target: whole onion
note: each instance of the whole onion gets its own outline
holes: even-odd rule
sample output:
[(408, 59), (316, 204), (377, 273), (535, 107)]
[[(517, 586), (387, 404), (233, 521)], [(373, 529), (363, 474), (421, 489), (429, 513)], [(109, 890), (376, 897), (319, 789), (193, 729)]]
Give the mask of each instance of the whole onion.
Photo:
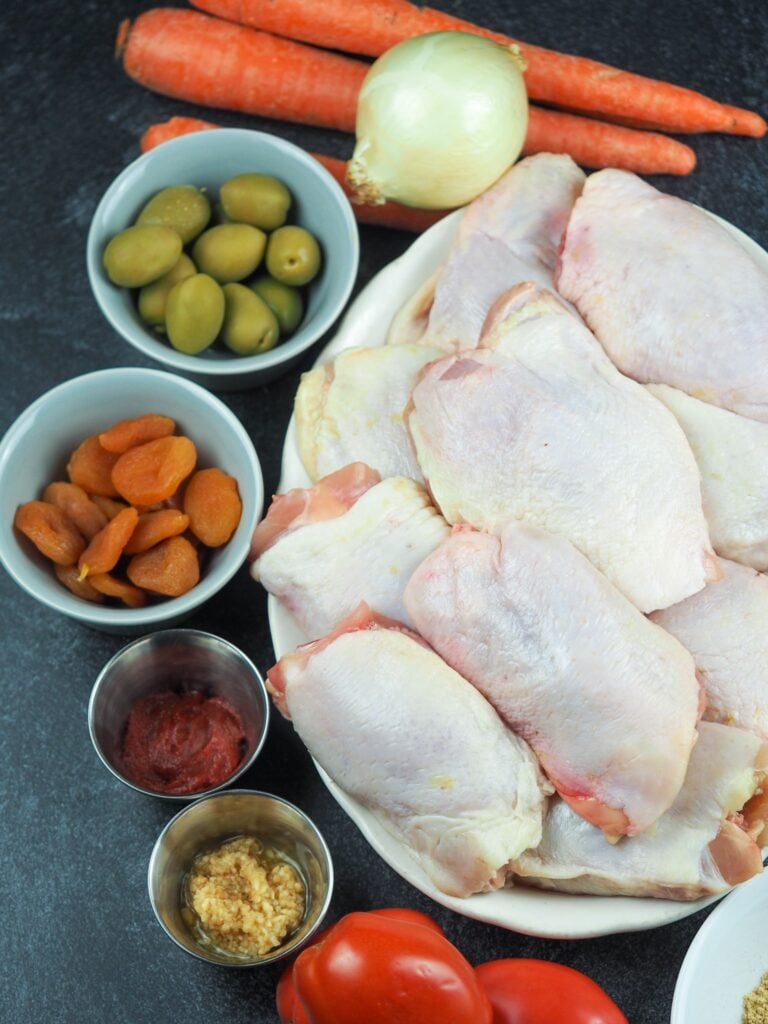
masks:
[(519, 157), (527, 131), (528, 106), (521, 61), (516, 47), (507, 47), (467, 32), (442, 32), (413, 37), (393, 47), (374, 62), (363, 83), (358, 100), (355, 149), (348, 171), (348, 180), (358, 200), (379, 204), (389, 199), (421, 208), (449, 208), (466, 204), (490, 186)]

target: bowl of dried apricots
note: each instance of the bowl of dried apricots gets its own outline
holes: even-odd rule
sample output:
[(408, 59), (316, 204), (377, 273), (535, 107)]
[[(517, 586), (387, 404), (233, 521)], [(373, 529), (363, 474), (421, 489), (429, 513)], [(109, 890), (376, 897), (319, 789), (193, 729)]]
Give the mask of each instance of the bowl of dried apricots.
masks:
[(65, 382), (40, 397), (16, 420), (0, 443), (0, 559), (18, 584), (44, 604), (94, 628), (117, 633), (134, 634), (179, 622), (221, 589), (246, 560), (252, 533), (263, 506), (263, 484), (259, 460), (244, 427), (224, 403), (200, 386), (170, 373), (138, 368), (119, 368), (93, 372)]

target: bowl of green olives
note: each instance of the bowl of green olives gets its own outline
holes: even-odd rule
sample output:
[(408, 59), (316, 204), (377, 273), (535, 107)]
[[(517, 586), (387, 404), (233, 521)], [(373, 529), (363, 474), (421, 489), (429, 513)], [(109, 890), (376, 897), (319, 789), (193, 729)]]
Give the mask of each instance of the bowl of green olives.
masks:
[(308, 347), (325, 336), (345, 308), (355, 281), (359, 259), (358, 233), (351, 206), (333, 177), (304, 150), (273, 135), (245, 129), (220, 129), (171, 140), (136, 159), (111, 183), (94, 213), (87, 241), (87, 269), (93, 293), (107, 320), (129, 344), (167, 368), (216, 390), (237, 390), (264, 384), (293, 367)]

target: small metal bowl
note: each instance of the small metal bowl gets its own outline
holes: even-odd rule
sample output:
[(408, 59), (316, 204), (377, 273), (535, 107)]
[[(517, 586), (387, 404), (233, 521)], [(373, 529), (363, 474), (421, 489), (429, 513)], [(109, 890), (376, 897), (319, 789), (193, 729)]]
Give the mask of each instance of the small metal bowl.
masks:
[[(247, 967), (272, 963), (297, 952), (318, 930), (330, 903), (333, 886), (333, 868), (330, 853), (322, 836), (311, 820), (293, 804), (268, 793), (246, 790), (233, 790), (198, 800), (178, 813), (166, 826), (158, 837), (149, 862), (148, 877), (149, 897), (157, 919), (170, 938), (185, 951), (205, 961), (229, 967)], [(299, 927), (277, 948), (261, 957), (250, 959), (225, 954), (203, 943), (186, 921), (184, 892), (187, 873), (197, 855), (240, 835), (252, 835), (284, 854), (300, 874), (306, 889), (305, 911)]]
[[(122, 782), (136, 791), (166, 800), (189, 801), (217, 792), (235, 780), (253, 764), (265, 741), (269, 720), (269, 700), (264, 682), (259, 672), (243, 652), (227, 641), (211, 634), (189, 629), (175, 629), (158, 632), (133, 641), (114, 655), (101, 671), (93, 687), (88, 707), (88, 725), (93, 744), (104, 765)], [(240, 714), (246, 738), (245, 750), (235, 772), (218, 786), (187, 794), (171, 794), (144, 788), (134, 782), (124, 773), (121, 761), (121, 749), (124, 730), (130, 711), (138, 700), (149, 694), (165, 690), (180, 691), (198, 690), (225, 699)]]

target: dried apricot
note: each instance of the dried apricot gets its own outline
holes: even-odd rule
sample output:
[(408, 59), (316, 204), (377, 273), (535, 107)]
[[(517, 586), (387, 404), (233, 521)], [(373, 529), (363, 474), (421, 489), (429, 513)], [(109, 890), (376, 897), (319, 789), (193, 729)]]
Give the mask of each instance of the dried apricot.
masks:
[(157, 439), (129, 449), (119, 457), (112, 470), (112, 481), (118, 493), (133, 505), (149, 505), (172, 496), (181, 482), (194, 470), (197, 457), (196, 448), (191, 440), (183, 436), (171, 436)]
[(85, 600), (95, 603), (103, 603), (103, 596), (87, 579), (79, 580), (79, 571), (75, 565), (66, 566), (54, 565), (55, 575), (62, 584), (76, 596)]
[(85, 548), (86, 542), (75, 525), (62, 509), (46, 501), (31, 501), (22, 505), (17, 509), (14, 519), (14, 526), (29, 539), (41, 553), (59, 565), (66, 566), (73, 565), (78, 559)]
[(109, 452), (101, 446), (97, 435), (92, 435), (84, 440), (72, 454), (67, 466), (67, 473), (71, 482), (77, 485), (90, 494), (96, 494), (111, 497), (118, 495), (111, 477), (113, 467), (121, 456)]
[(183, 533), (189, 524), (189, 516), (175, 509), (162, 509), (139, 515), (138, 523), (128, 543), (124, 549), (124, 554), (133, 555), (146, 551), (164, 539)]
[(182, 595), (194, 587), (199, 580), (199, 565), (197, 553), (189, 541), (179, 535), (165, 540), (149, 550), (132, 558), (127, 567), (128, 578), (137, 586), (153, 592), (173, 597)]
[(237, 482), (234, 478), (218, 468), (208, 468), (196, 472), (189, 481), (184, 496), (184, 510), (189, 517), (190, 530), (208, 547), (217, 547), (227, 543), (237, 527), (242, 513), (242, 503), (239, 496)]
[(98, 435), (100, 443), (107, 451), (121, 454), (130, 448), (160, 438), (173, 434), (176, 425), (173, 419), (156, 413), (148, 413), (141, 416), (122, 420), (114, 424), (107, 430)]
[(147, 596), (141, 589), (108, 573), (97, 573), (89, 577), (90, 585), (101, 595), (117, 598), (129, 607), (136, 608), (142, 607), (146, 604)]
[(124, 502), (118, 501), (112, 498), (96, 494), (90, 496), (94, 502), (104, 514), (107, 520), (114, 518), (119, 512), (128, 507)]
[(89, 540), (107, 524), (107, 517), (82, 488), (75, 484), (66, 482), (53, 482), (47, 486), (43, 494), (43, 500), (49, 502), (58, 507), (67, 514), (82, 535)]
[(81, 580), (93, 573), (105, 573), (110, 571), (117, 563), (138, 522), (138, 512), (130, 507), (119, 512), (90, 542), (88, 546), (80, 555), (78, 563)]

